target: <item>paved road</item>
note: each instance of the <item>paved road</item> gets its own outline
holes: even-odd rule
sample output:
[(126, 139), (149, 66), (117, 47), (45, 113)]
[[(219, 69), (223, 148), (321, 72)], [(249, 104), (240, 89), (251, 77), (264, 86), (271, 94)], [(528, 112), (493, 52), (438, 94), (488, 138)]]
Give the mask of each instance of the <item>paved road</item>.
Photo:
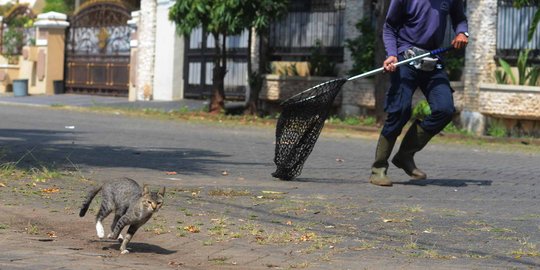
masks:
[[(306, 209), (317, 208), (309, 215), (292, 211), (275, 212), (263, 205), (249, 203), (250, 207), (239, 209), (223, 204), (234, 217), (246, 216), (245, 211), (253, 211), (262, 219), (272, 223), (278, 218), (310, 223), (318, 234), (335, 234), (339, 241), (340, 252), (334, 252), (328, 262), (324, 259), (305, 267), (316, 269), (427, 269), (463, 269), (540, 268), (540, 212), (539, 205), (540, 153), (532, 151), (499, 150), (493, 147), (432, 143), (417, 157), (417, 163), (427, 170), (430, 180), (410, 182), (405, 174), (393, 167), (389, 174), (397, 183), (391, 189), (369, 185), (367, 178), (375, 144), (375, 136), (352, 136), (341, 134), (324, 134), (313, 151), (298, 180), (290, 182), (277, 181), (269, 175), (273, 171), (274, 129), (270, 127), (227, 126), (218, 123), (202, 124), (163, 120), (139, 119), (130, 117), (35, 107), (0, 105), (0, 144), (10, 149), (7, 159), (20, 160), (19, 166), (29, 166), (39, 161), (66, 166), (76, 166), (91, 178), (101, 182), (120, 175), (170, 186), (214, 188), (221, 187), (255, 190), (285, 190), (295, 203), (301, 201)], [(255, 253), (265, 253), (275, 261), (265, 262), (268, 267), (282, 263), (274, 249), (259, 248)], [(264, 263), (252, 259), (241, 269), (254, 269)], [(226, 252), (228, 256), (249, 257), (256, 254), (236, 254), (233, 247)], [(172, 170), (178, 175), (165, 175)]]

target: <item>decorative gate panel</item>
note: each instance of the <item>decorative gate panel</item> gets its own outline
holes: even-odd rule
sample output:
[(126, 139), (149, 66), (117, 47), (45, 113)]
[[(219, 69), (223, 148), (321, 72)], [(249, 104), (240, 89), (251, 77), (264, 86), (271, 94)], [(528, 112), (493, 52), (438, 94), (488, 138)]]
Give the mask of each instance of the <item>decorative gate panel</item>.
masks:
[(96, 2), (87, 2), (70, 20), (70, 26), (67, 38), (66, 65), (66, 78), (65, 83), (67, 92), (124, 96), (128, 96), (129, 86), (130, 40), (130, 29), (126, 22), (131, 18), (129, 10), (123, 3), (114, 1), (98, 1)]

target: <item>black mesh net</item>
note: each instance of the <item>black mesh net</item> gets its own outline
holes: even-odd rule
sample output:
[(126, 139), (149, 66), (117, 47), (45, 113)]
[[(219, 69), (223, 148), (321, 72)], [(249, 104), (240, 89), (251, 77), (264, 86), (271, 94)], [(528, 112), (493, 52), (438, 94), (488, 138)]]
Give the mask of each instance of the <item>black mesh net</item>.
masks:
[(276, 171), (271, 175), (277, 178), (284, 180), (291, 180), (301, 174), (304, 163), (313, 149), (330, 111), (335, 98), (342, 86), (348, 79), (342, 78), (323, 83), (302, 92), (286, 100), (282, 104), (283, 110), (277, 122), (276, 133), (276, 142), (274, 162), (277, 167)]

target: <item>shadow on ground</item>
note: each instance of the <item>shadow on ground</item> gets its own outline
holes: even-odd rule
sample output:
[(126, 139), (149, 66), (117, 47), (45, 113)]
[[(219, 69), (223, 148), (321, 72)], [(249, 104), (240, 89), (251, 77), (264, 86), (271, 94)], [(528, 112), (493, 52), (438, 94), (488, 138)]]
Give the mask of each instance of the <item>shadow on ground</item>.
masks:
[[(216, 174), (216, 167), (230, 165), (259, 165), (259, 163), (247, 162), (227, 162), (229, 155), (213, 151), (201, 149), (177, 147), (158, 148), (138, 147), (120, 147), (100, 145), (79, 145), (73, 140), (75, 136), (72, 132), (62, 132), (46, 130), (34, 130), (2, 129), (0, 133), (0, 148), (4, 148), (0, 156), (3, 162), (14, 162), (17, 167), (24, 168), (36, 167), (36, 165), (77, 166), (83, 165), (101, 167), (125, 167), (142, 168), (165, 171), (174, 171), (188, 175), (211, 175)], [(77, 136), (81, 135), (80, 131)]]
[[(176, 251), (165, 249), (159, 246), (145, 243), (130, 242), (127, 247), (131, 254), (132, 253), (150, 253), (163, 255), (167, 255), (176, 253), (178, 251)], [(113, 250), (118, 250), (119, 253), (120, 245), (121, 244), (117, 243), (113, 244), (108, 247), (104, 247), (103, 249), (106, 250), (112, 249)]]
[(478, 186), (491, 186), (493, 180), (482, 180), (460, 179), (426, 179), (424, 180), (412, 180), (405, 182), (393, 182), (393, 184), (404, 185), (427, 186), (429, 185), (447, 187), (455, 187)]

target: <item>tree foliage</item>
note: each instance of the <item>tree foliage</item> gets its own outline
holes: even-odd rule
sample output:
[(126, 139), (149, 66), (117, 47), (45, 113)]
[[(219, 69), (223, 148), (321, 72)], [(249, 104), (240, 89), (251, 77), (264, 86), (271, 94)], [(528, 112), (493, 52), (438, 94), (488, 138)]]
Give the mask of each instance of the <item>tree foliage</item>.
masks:
[(346, 46), (351, 52), (351, 56), (353, 59), (353, 66), (349, 73), (351, 75), (355, 75), (363, 73), (369, 71), (375, 67), (375, 42), (376, 38), (375, 33), (375, 27), (373, 26), (369, 17), (365, 17), (356, 24), (356, 29), (361, 33), (355, 38), (346, 40)]
[(70, 14), (73, 10), (74, 6), (74, 0), (45, 0), (45, 5), (42, 11), (43, 13), (50, 12), (52, 11), (66, 14)]

